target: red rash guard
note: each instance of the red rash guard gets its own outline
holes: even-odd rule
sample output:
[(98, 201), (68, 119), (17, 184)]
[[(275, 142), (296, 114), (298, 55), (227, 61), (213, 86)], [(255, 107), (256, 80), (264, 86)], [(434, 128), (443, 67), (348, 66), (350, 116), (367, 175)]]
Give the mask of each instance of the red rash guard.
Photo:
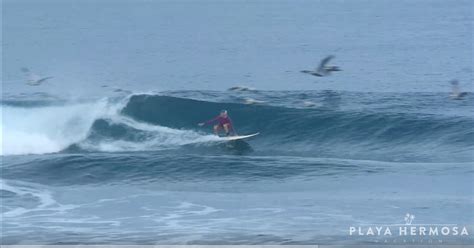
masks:
[(234, 126), (232, 124), (232, 123), (231, 119), (227, 116), (228, 117), (221, 117), (220, 115), (216, 117), (215, 118), (205, 122), (206, 125), (217, 123), (221, 126), (223, 126), (225, 124), (230, 124), (230, 127)]

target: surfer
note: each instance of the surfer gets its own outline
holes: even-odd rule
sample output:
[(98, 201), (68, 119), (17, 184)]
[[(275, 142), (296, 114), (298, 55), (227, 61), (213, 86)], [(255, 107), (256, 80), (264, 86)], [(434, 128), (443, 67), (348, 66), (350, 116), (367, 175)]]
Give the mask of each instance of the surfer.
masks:
[(227, 110), (222, 110), (218, 116), (208, 121), (197, 124), (200, 126), (204, 126), (207, 125), (214, 124), (214, 131), (216, 135), (219, 135), (219, 131), (223, 129), (228, 137), (232, 131), (232, 135), (236, 135), (236, 133), (233, 127), (233, 125), (232, 121), (228, 115)]

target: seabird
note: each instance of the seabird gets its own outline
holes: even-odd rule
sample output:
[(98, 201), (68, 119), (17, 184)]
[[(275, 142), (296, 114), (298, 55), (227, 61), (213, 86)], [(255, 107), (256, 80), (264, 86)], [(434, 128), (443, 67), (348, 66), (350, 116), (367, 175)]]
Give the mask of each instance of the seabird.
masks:
[(27, 80), (27, 84), (31, 86), (37, 86), (45, 82), (49, 79), (54, 78), (52, 77), (41, 77), (33, 73), (27, 68), (22, 68), (21, 71), (26, 74)]
[(452, 80), (451, 83), (452, 87), (452, 91), (450, 95), (451, 98), (456, 99), (461, 99), (467, 95), (469, 93), (467, 92), (460, 92), (459, 84), (458, 80)]
[(236, 86), (229, 88), (228, 91), (255, 91), (255, 89), (253, 88), (248, 87), (244, 86)]
[(329, 61), (333, 59), (334, 57), (335, 56), (332, 55), (328, 56), (321, 61), (318, 67), (314, 71), (308, 70), (303, 70), (300, 72), (320, 77), (328, 76), (331, 72), (336, 71), (341, 71), (341, 69), (337, 66), (328, 66)]

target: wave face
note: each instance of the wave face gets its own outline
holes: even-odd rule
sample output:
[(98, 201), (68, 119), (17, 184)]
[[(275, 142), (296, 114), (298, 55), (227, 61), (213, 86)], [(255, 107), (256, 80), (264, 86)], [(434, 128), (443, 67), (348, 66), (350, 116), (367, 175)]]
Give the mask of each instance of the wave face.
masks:
[(222, 109), (227, 109), (231, 115), (235, 125), (240, 133), (249, 133), (258, 132), (262, 133), (251, 143), (256, 143), (260, 151), (279, 152), (274, 154), (304, 154), (310, 156), (338, 156), (369, 159), (378, 156), (390, 159), (407, 160), (421, 158), (427, 159), (431, 156), (453, 156), (469, 160), (474, 142), (473, 119), (463, 116), (441, 116), (430, 114), (343, 110), (324, 108), (293, 108), (274, 106), (257, 106), (238, 103), (219, 103), (165, 96), (135, 95), (130, 100), (121, 113), (134, 119), (152, 124), (177, 129), (195, 130), (197, 123), (214, 116)]
[[(4, 101), (2, 107), (4, 118), (2, 125), (3, 155), (39, 154), (61, 152), (102, 152), (151, 151), (171, 149), (184, 149), (201, 152), (238, 152), (249, 151), (259, 154), (295, 155), (299, 156), (386, 160), (391, 161), (472, 161), (471, 151), (474, 146), (473, 118), (468, 115), (439, 115), (427, 112), (406, 111), (406, 107), (379, 107), (380, 100), (374, 101), (374, 108), (346, 106), (337, 99), (345, 97), (325, 94), (324, 102), (311, 107), (299, 107), (294, 105), (295, 99), (303, 100), (309, 98), (308, 93), (286, 97), (279, 92), (272, 95), (268, 92), (260, 95), (268, 104), (249, 105), (234, 96), (219, 102), (189, 99), (189, 92), (179, 92), (172, 95), (154, 95), (142, 94), (132, 95), (123, 99), (106, 99), (90, 102), (31, 105)], [(239, 133), (243, 134), (260, 132), (260, 135), (249, 141), (252, 147), (245, 145), (223, 150), (211, 132), (211, 127), (201, 128), (196, 124), (213, 117), (222, 109), (228, 110)], [(204, 92), (197, 97), (196, 93), (190, 97), (201, 99), (212, 96), (212, 92)], [(321, 96), (311, 96), (316, 99)]]

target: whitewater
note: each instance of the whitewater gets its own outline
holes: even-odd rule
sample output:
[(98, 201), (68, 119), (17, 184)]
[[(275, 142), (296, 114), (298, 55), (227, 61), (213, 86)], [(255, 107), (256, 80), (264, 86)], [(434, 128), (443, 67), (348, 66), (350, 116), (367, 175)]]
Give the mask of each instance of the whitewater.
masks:
[[(2, 132), (1, 137), (3, 141), (1, 149), (3, 155), (21, 155), (55, 153), (60, 152), (73, 145), (79, 145), (85, 149), (104, 151), (149, 150), (177, 146), (195, 142), (218, 141), (216, 137), (209, 135), (201, 135), (195, 132), (169, 128), (137, 122), (120, 114), (121, 107), (129, 98), (125, 97), (121, 101), (117, 100), (113, 103), (106, 99), (101, 99), (91, 102), (76, 103), (72, 102), (67, 104), (44, 106), (37, 106), (28, 108), (16, 106), (2, 106), (0, 110), (5, 118), (1, 125)], [(146, 132), (147, 134), (138, 141), (114, 140), (104, 140), (96, 142), (89, 142), (85, 139), (93, 134), (92, 126), (101, 121), (105, 121), (112, 125), (123, 125), (130, 129), (130, 132)]]

